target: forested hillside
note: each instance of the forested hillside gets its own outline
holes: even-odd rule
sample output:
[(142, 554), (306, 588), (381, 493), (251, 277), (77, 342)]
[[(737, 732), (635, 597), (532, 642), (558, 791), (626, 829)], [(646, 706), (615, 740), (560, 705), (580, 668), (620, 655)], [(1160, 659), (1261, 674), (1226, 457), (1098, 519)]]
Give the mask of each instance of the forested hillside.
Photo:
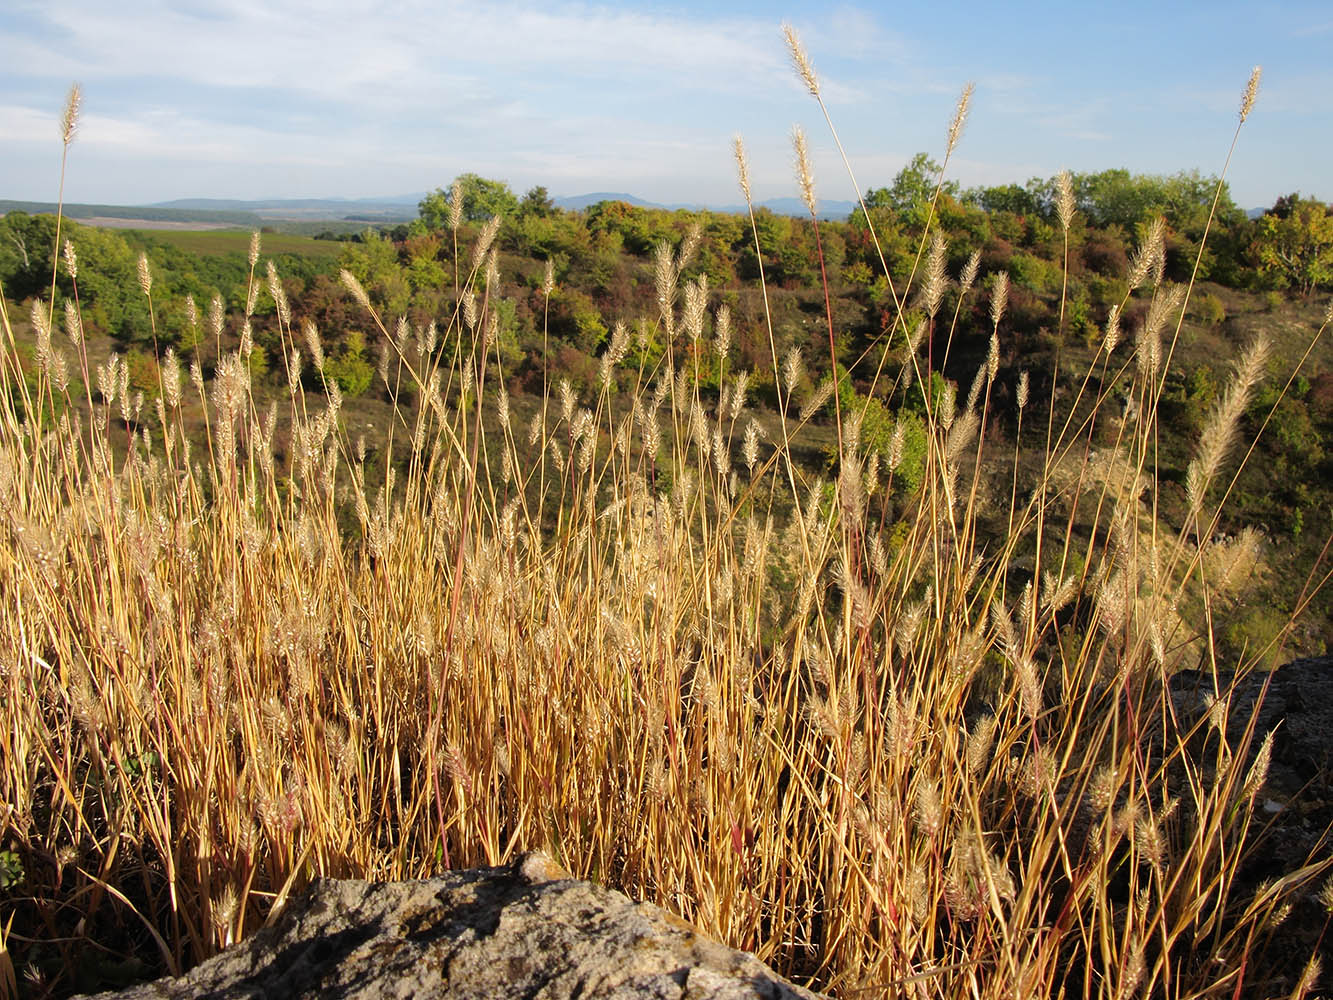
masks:
[[(812, 393), (830, 375), (830, 321), (839, 369), (851, 373), (838, 396), (867, 404), (867, 439), (886, 453), (895, 420), (911, 454), (923, 454), (919, 394), (881, 377), (914, 335), (937, 384), (965, 390), (998, 332), (996, 411), (985, 431), (999, 440), (1013, 435), (1013, 390), (1024, 371), (1037, 406), (1065, 396), (1114, 327), (1125, 352), (1147, 320), (1148, 300), (1130, 287), (1147, 281), (1192, 287), (1187, 308), (1169, 321), (1170, 356), (1159, 404), (1164, 425), (1179, 433), (1161, 440), (1161, 504), (1168, 514), (1182, 503), (1186, 462), (1236, 351), (1261, 329), (1276, 342), (1266, 385), (1248, 406), (1247, 431), (1267, 425), (1262, 461), (1249, 463), (1230, 502), (1228, 530), (1259, 529), (1271, 546), (1270, 565), (1235, 635), (1283, 620), (1307, 585), (1282, 569), (1312, 563), (1327, 541), (1333, 506), (1333, 350), (1318, 342), (1303, 360), (1305, 338), (1318, 323), (1333, 276), (1333, 215), (1325, 203), (1291, 194), (1252, 220), (1212, 178), (1189, 172), (1158, 178), (1114, 170), (1071, 177), (1076, 210), (1066, 231), (1058, 217), (1056, 179), (969, 190), (938, 180), (939, 166), (921, 153), (886, 186), (866, 191), (864, 205), (843, 222), (820, 222), (759, 211), (746, 215), (657, 210), (609, 200), (576, 212), (558, 209), (542, 187), (518, 196), (502, 183), (468, 174), (423, 199), (413, 223), (318, 239), (263, 233), (263, 262), (250, 259), (247, 234), (101, 230), (63, 222), (79, 260), (78, 296), (86, 331), (125, 357), (132, 384), (150, 400), (159, 390), (154, 347), (197, 359), (207, 375), (220, 352), (236, 344), (245, 315), (252, 331), (251, 371), (275, 389), (286, 382), (283, 357), (310, 345), (284, 342), (273, 290), (279, 287), (299, 325), (317, 330), (323, 373), (307, 364), (302, 378), (310, 390), (335, 381), (373, 449), (386, 432), (387, 406), (398, 398), (387, 371), (395, 352), (338, 277), (344, 269), (358, 280), (402, 347), (408, 335), (442, 353), (458, 349), (427, 334), (428, 327), (469, 329), (455, 320), (485, 296), (498, 369), (514, 397), (538, 396), (556, 380), (594, 390), (608, 362), (613, 381), (630, 382), (656, 370), (667, 352), (716, 392), (724, 368), (748, 372), (748, 393), (771, 409), (784, 365), (797, 365), (803, 392)], [(55, 218), (12, 213), (0, 220), (0, 283), (15, 303), (50, 293)], [(680, 337), (664, 323), (658, 288), (662, 256), (684, 242), (694, 247), (679, 282), (700, 282), (710, 303), (727, 306), (730, 324), (724, 358), (711, 346), (714, 320), (705, 316), (698, 337)], [(496, 260), (463, 297), (476, 237), (494, 218)], [(897, 321), (900, 289), (928, 287), (931, 269), (962, 279), (943, 282), (933, 305), (915, 291)], [(1291, 651), (1321, 653), (1329, 640), (1326, 622), (1295, 641)], [(806, 455), (815, 472), (831, 473), (836, 446)], [(1165, 250), (1148, 275), (1139, 249), (1155, 238)], [(154, 282), (152, 313), (137, 276), (142, 253)], [(57, 313), (75, 286), (64, 270), (57, 279)], [(999, 279), (1005, 282), (1005, 307), (996, 326), (991, 305)], [(250, 283), (254, 265), (270, 270), (265, 281)], [(1136, 402), (1119, 398), (1115, 406), (1131, 417)], [(618, 323), (628, 332), (613, 345)]]

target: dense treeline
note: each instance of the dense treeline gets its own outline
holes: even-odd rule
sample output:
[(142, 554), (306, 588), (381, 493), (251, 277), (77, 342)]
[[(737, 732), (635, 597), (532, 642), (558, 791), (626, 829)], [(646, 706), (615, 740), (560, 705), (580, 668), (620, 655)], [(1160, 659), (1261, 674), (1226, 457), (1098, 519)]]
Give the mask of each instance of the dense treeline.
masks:
[[(1130, 255), (1158, 216), (1166, 222), (1166, 280), (1198, 279), (1249, 292), (1291, 290), (1304, 296), (1333, 280), (1333, 213), (1320, 201), (1289, 195), (1251, 221), (1214, 178), (1187, 171), (1163, 178), (1113, 170), (1073, 176), (1078, 213), (1069, 231), (1065, 315), (1058, 316), (1067, 244), (1056, 218), (1054, 179), (964, 190), (950, 181), (937, 186), (938, 165), (921, 153), (886, 186), (867, 191), (862, 209), (843, 222), (821, 222), (822, 263), (812, 222), (759, 210), (754, 217), (766, 280), (778, 292), (794, 293), (783, 314), (782, 347), (800, 346), (801, 315), (821, 300), (821, 263), (833, 294), (842, 363), (852, 363), (881, 338), (893, 313), (895, 294), (880, 259), (901, 284), (920, 265), (924, 248), (920, 237), (931, 215), (947, 239), (949, 271), (956, 274), (975, 252), (985, 281), (1006, 272), (1011, 282), (1007, 325), (1016, 338), (1095, 338), (1112, 307), (1124, 299)], [(420, 325), (445, 319), (456, 307), (460, 248), (489, 217), (499, 216), (500, 273), (507, 297), (500, 342), (520, 375), (524, 361), (536, 361), (546, 302), (541, 290), (546, 261), (553, 265), (556, 287), (549, 304), (549, 332), (576, 377), (590, 370), (615, 318), (655, 314), (651, 256), (660, 242), (677, 243), (692, 226), (701, 226), (703, 241), (688, 278), (704, 274), (736, 311), (741, 359), (757, 363), (759, 310), (746, 307), (760, 273), (754, 235), (747, 218), (727, 214), (649, 209), (611, 200), (575, 213), (558, 209), (540, 186), (519, 199), (505, 184), (468, 174), (423, 199), (414, 222), (348, 237), (338, 265), (290, 254), (274, 259), (287, 296), (337, 344), (357, 328), (336, 273), (343, 266), (357, 276), (387, 314)], [(153, 332), (145, 303), (134, 292), (138, 252), (145, 251), (170, 312), (159, 319), (158, 338), (191, 347), (184, 298), (191, 295), (201, 305), (219, 295), (228, 308), (243, 304), (250, 265), (243, 254), (201, 256), (180, 252), (166, 241), (67, 223), (65, 231), (87, 265), (78, 290), (88, 324), (128, 346), (148, 341)], [(23, 301), (50, 288), (54, 218), (12, 212), (0, 221), (0, 279), (10, 300)], [(257, 340), (275, 304), (263, 294), (254, 306)], [(1220, 322), (1220, 302), (1204, 294), (1195, 308)], [(73, 292), (65, 275), (57, 295)]]

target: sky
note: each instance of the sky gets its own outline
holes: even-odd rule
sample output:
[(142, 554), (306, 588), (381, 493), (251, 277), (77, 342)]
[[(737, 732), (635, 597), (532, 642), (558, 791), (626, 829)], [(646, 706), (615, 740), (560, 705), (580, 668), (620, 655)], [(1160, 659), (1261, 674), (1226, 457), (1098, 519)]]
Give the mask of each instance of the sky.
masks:
[[(1139, 173), (1222, 172), (1235, 129), (1240, 98), (1253, 65), (1264, 66), (1259, 98), (1226, 169), (1235, 201), (1258, 208), (1293, 190), (1333, 199), (1333, 5), (1326, 1), (1278, 3), (1189, 2), (827, 3), (628, 2), (612, 5), (545, 0), (458, 3), (423, 0), (36, 0), (4, 0), (0, 22), (0, 198), (51, 201), (57, 196), (61, 156), (58, 120), (71, 82), (79, 81), (84, 95), (79, 131), (70, 149), (65, 198), (76, 203), (143, 204), (179, 198), (389, 197), (433, 190), (466, 170), (508, 182), (519, 194), (538, 184), (558, 196), (612, 190), (663, 203), (738, 203), (732, 136), (746, 141), (755, 200), (795, 195), (790, 135), (796, 123), (809, 135), (818, 197), (840, 201), (885, 185), (918, 150), (941, 159), (955, 103), (966, 82), (976, 87), (966, 128), (949, 164), (949, 176), (966, 187), (1120, 167)], [(792, 71), (780, 26), (785, 19), (797, 29), (819, 76), (824, 100), (851, 164), (849, 176), (821, 111)]]

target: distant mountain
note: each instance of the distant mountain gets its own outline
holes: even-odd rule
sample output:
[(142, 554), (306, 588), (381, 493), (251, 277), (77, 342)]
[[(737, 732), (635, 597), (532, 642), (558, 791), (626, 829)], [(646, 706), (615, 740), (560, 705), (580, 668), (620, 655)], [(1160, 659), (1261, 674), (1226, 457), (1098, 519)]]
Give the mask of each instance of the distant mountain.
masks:
[(636, 207), (659, 209), (667, 208), (668, 206), (643, 200), (633, 195), (621, 192), (597, 192), (574, 196), (556, 197), (551, 200), (557, 207), (570, 211), (581, 211), (595, 204), (606, 201), (621, 201)]
[(404, 222), (416, 218), (419, 196), (404, 195), (393, 198), (355, 198), (267, 199), (247, 200), (198, 198), (180, 199), (159, 203), (149, 207), (179, 211), (236, 211), (253, 213), (262, 219), (321, 220), (341, 221), (346, 220), (374, 222)]
[[(185, 198), (138, 206), (92, 205), (65, 205), (65, 214), (72, 218), (152, 221), (181, 227), (195, 221), (206, 226), (227, 225), (258, 228), (265, 224), (287, 222), (306, 224), (320, 222), (392, 225), (417, 219), (417, 206), (424, 194), (404, 194), (390, 197), (364, 198), (247, 199)], [(568, 211), (582, 211), (602, 201), (621, 201), (636, 207), (672, 211), (680, 210), (746, 214), (745, 204), (665, 203), (653, 202), (625, 192), (594, 192), (585, 194), (552, 198), (555, 205)], [(803, 218), (809, 214), (799, 198), (771, 198), (755, 205), (781, 215)], [(819, 201), (819, 218), (843, 220), (857, 207), (852, 201)], [(0, 200), (0, 212), (19, 210), (31, 212), (54, 211), (54, 204)]]
[[(858, 202), (819, 199), (816, 203), (818, 211), (818, 215), (821, 220), (845, 220), (858, 206)], [(808, 217), (808, 210), (801, 199), (793, 197), (767, 199), (759, 204), (777, 214), (799, 217)], [(745, 211), (742, 206), (735, 211)]]

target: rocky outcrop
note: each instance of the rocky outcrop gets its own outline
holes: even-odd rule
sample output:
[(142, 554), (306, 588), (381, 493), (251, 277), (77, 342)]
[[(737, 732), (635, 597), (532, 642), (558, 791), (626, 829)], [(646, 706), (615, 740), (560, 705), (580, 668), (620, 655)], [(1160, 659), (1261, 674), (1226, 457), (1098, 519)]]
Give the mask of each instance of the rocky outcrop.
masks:
[[(1218, 690), (1227, 697), (1227, 739), (1231, 746), (1239, 746), (1256, 704), (1262, 698), (1254, 726), (1254, 736), (1249, 753), (1252, 761), (1267, 731), (1274, 731), (1271, 765), (1260, 802), (1265, 812), (1274, 815), (1291, 807), (1308, 811), (1327, 808), (1333, 788), (1333, 657), (1317, 657), (1292, 661), (1271, 673), (1251, 672), (1238, 679), (1233, 672), (1218, 672), (1216, 680)], [(1207, 713), (1209, 696), (1213, 693), (1213, 675), (1202, 671), (1181, 671), (1170, 678), (1172, 698), (1182, 723), (1193, 724)]]
[(681, 920), (652, 905), (635, 903), (617, 892), (573, 879), (538, 852), (507, 867), (462, 871), (422, 881), (379, 884), (350, 880), (319, 880), (288, 906), (273, 926), (201, 964), (185, 976), (100, 995), (98, 1000), (183, 1000), (190, 997), (229, 1000), (408, 997), (489, 1000), (614, 1000), (633, 998), (748, 1000), (814, 1000), (815, 995), (786, 981), (753, 957), (707, 939)]
[[(1267, 733), (1272, 732), (1271, 760), (1263, 786), (1255, 796), (1248, 850), (1235, 882), (1249, 891), (1333, 856), (1333, 656), (1295, 660), (1270, 673), (1253, 671), (1238, 678), (1233, 672), (1219, 672), (1215, 682), (1226, 703), (1225, 735), (1232, 749), (1244, 745), (1246, 729), (1254, 717), (1253, 734), (1247, 751), (1246, 768), (1253, 764)], [(1333, 938), (1324, 932), (1329, 915), (1317, 892), (1325, 879), (1319, 878), (1298, 899), (1291, 914), (1274, 930), (1268, 959), (1285, 967), (1285, 981), (1292, 983), (1317, 946), (1326, 969), (1333, 968)], [(1210, 742), (1217, 737), (1205, 721), (1215, 688), (1212, 673), (1185, 670), (1170, 678), (1171, 697), (1181, 728), (1195, 734), (1191, 742), (1191, 758), (1202, 763), (1213, 759)]]

